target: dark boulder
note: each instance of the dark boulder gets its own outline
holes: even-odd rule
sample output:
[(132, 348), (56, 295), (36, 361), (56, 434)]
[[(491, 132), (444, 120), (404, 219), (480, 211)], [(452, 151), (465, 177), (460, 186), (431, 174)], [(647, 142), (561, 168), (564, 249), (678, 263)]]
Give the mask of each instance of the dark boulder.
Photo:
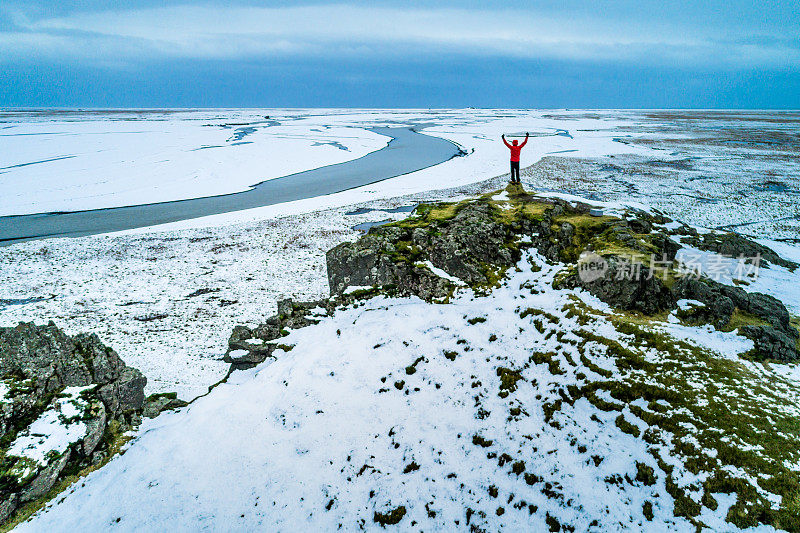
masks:
[(690, 312), (680, 314), (681, 318), (690, 323), (697, 324), (709, 323), (720, 329), (724, 329), (728, 324), (737, 306), (724, 289), (724, 285), (705, 279), (699, 279), (687, 276), (681, 278), (673, 285), (672, 290), (676, 300), (682, 299), (695, 300), (705, 304), (694, 308)]
[[(0, 468), (5, 474), (0, 482), (0, 520), (8, 518), (21, 504), (43, 498), (66, 471), (76, 472), (105, 458), (110, 424), (114, 420), (117, 434), (136, 424), (142, 412), (146, 379), (137, 369), (126, 366), (114, 350), (104, 345), (96, 335), (81, 334), (70, 337), (51, 322), (39, 327), (31, 323), (21, 323), (17, 326), (0, 328), (0, 374), (5, 390), (0, 406)], [(41, 462), (25, 455), (25, 444), (15, 447), (16, 441), (29, 437), (30, 425), (46, 413), (62, 412), (63, 402), (67, 402), (79, 411), (76, 417), (61, 420), (64, 425), (82, 424), (83, 435), (63, 451), (51, 450)]]
[(440, 277), (425, 265), (425, 261), (469, 285), (481, 285), (493, 283), (491, 269), (507, 269), (521, 257), (516, 247), (508, 245), (514, 240), (515, 233), (511, 226), (497, 220), (496, 208), (485, 202), (475, 202), (462, 205), (453, 216), (446, 220), (425, 220), (421, 226), (384, 226), (371, 228), (368, 234), (355, 242), (340, 244), (327, 253), (328, 278), (332, 296), (344, 294), (349, 287), (379, 287), (392, 290), (394, 294), (401, 296), (415, 295), (427, 301), (446, 298), (451, 294), (455, 284), (450, 280)]
[(186, 406), (189, 404), (182, 400), (178, 399), (176, 393), (160, 393), (151, 395), (145, 400), (145, 404), (142, 413), (144, 417), (154, 418), (164, 411), (178, 409)]
[(649, 234), (652, 230), (652, 226), (647, 220), (635, 218), (628, 221), (628, 225), (634, 233), (641, 234)]
[(681, 318), (691, 323), (710, 323), (719, 329), (727, 328), (734, 314), (738, 310), (760, 322), (740, 326), (740, 333), (754, 341), (755, 358), (782, 361), (794, 361), (800, 359), (800, 353), (797, 348), (798, 332), (791, 324), (789, 313), (783, 304), (774, 297), (760, 293), (749, 293), (740, 287), (730, 286), (705, 278), (683, 277), (671, 287), (676, 299), (690, 299), (702, 302), (705, 306), (693, 308), (689, 313), (678, 313)]
[(700, 249), (717, 253), (725, 256), (751, 258), (758, 256), (768, 264), (774, 264), (782, 266), (792, 271), (796, 270), (799, 265), (783, 258), (773, 250), (765, 246), (736, 233), (707, 233), (690, 237), (686, 242)]
[(650, 237), (650, 242), (656, 249), (656, 255), (661, 258), (671, 261), (675, 260), (677, 253), (682, 247), (682, 246), (667, 235), (662, 233), (654, 234)]
[[(800, 353), (797, 348), (798, 335), (796, 330), (782, 331), (770, 326), (756, 326), (748, 325), (742, 327), (740, 331), (745, 336), (751, 339), (754, 343), (754, 354), (757, 359), (764, 359), (773, 360), (781, 362), (794, 362), (800, 359)], [(790, 335), (793, 331), (794, 335)]]
[(579, 274), (579, 270), (572, 271), (556, 280), (554, 288), (582, 288), (606, 303), (620, 309), (652, 314), (674, 307), (675, 301), (674, 297), (657, 273), (651, 273), (647, 267), (631, 263), (627, 258), (612, 255), (601, 258), (605, 265), (602, 275), (593, 276)]
[(51, 392), (67, 386), (82, 386), (94, 383), (106, 384), (118, 379), (125, 365), (115, 352), (101, 343), (96, 335), (79, 334), (71, 338), (51, 322), (44, 326), (36, 326), (32, 323), (20, 323), (16, 328), (0, 328), (0, 375), (12, 374), (20, 375), (33, 380), (37, 389), (42, 393)]
[(144, 390), (147, 380), (137, 369), (129, 367), (124, 367), (120, 373), (117, 379), (99, 388), (98, 392), (109, 410), (113, 413), (127, 413), (133, 411), (141, 411), (145, 400)]
[(126, 366), (115, 351), (104, 345), (96, 335), (79, 334), (73, 337), (68, 336), (52, 322), (44, 326), (37, 326), (32, 323), (21, 323), (15, 328), (0, 328), (0, 377), (13, 376), (16, 381), (30, 381), (30, 394), (40, 397), (70, 387), (96, 384), (106, 408), (114, 416), (120, 411), (141, 410), (144, 398), (143, 390), (147, 380), (136, 368)]

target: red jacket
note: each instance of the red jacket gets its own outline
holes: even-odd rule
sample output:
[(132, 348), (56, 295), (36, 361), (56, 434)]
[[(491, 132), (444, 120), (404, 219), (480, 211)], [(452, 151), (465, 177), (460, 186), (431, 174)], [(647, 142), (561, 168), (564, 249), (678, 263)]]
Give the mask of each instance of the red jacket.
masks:
[(525, 145), (528, 141), (528, 134), (525, 139), (521, 144), (515, 145), (509, 143), (503, 138), (504, 144), (510, 149), (511, 155), (510, 161), (514, 162), (520, 162), (520, 154), (521, 150)]

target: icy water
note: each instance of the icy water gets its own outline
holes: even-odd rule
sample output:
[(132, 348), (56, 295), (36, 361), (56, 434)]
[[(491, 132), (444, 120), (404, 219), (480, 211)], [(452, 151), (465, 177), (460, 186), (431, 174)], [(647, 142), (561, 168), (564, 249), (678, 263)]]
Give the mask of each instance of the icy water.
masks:
[(418, 133), (409, 127), (374, 127), (369, 130), (393, 138), (387, 146), (357, 159), (265, 181), (244, 192), (186, 200), (95, 210), (0, 217), (0, 245), (48, 237), (75, 237), (144, 227), (326, 195), (377, 182), (439, 164), (460, 154), (459, 148), (448, 140)]
[(356, 225), (352, 227), (352, 229), (366, 233), (373, 227), (378, 226), (384, 225), (392, 222), (391, 218), (378, 221), (364, 222)]
[(412, 204), (412, 205), (396, 207), (397, 208), (388, 208), (384, 209), (376, 208), (359, 208), (352, 211), (346, 212), (345, 215), (352, 216), (365, 214), (377, 211), (389, 213), (410, 213), (416, 208), (417, 204)]

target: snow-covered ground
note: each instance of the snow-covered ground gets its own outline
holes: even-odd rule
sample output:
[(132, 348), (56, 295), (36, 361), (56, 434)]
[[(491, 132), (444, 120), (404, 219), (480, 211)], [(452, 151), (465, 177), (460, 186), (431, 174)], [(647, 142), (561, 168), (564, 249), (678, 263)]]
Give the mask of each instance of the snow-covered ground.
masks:
[[(387, 140), (364, 129), (373, 126), (410, 124), (458, 143), (469, 154), (421, 171), (333, 195), (109, 235), (27, 242), (0, 248), (0, 326), (53, 320), (68, 333), (93, 332), (149, 378), (147, 392), (175, 391), (188, 400), (203, 393), (229, 369), (221, 359), (234, 324), (257, 324), (273, 313), (278, 298), (314, 299), (328, 295), (324, 251), (359, 234), (357, 224), (400, 219), (408, 213), (393, 208), (501, 189), (507, 170), (507, 150), (497, 139), (501, 133), (536, 133), (524, 153), (524, 186), (568, 199), (591, 198), (613, 211), (620, 204), (654, 205), (692, 225), (719, 226), (758, 222), (754, 233), (788, 259), (798, 260), (792, 175), (798, 160), (788, 149), (730, 148), (737, 136), (729, 132), (721, 149), (708, 132), (735, 131), (742, 115), (687, 123), (681, 115), (627, 111), (569, 112), (474, 110), (216, 110), (109, 115), (104, 113), (0, 114), (0, 186), (0, 213), (103, 207), (233, 192), (278, 175), (354, 158), (383, 146)], [(657, 468), (645, 442), (621, 430), (613, 414), (595, 410), (584, 397), (553, 415), (557, 425), (548, 424), (538, 406), (520, 418), (508, 408), (545, 405), (583, 374), (613, 367), (601, 352), (587, 350), (592, 367), (562, 342), (582, 326), (568, 310), (577, 293), (550, 288), (555, 269), (533, 256), (543, 269), (535, 273), (526, 257), (502, 287), (479, 299), (466, 289), (449, 305), (430, 305), (415, 299), (375, 299), (288, 335), (282, 342), (295, 348), (271, 362), (237, 374), (185, 409), (145, 421), (124, 454), (92, 474), (19, 530), (282, 530), (379, 529), (373, 515), (405, 507), (401, 527), (424, 524), (434, 529), (464, 530), (467, 507), (474, 523), (489, 531), (548, 530), (552, 520), (583, 530), (695, 530), (695, 526), (674, 515), (663, 475), (652, 485), (607, 480), (636, 475), (638, 462)], [(657, 328), (741, 365), (747, 372), (794, 385), (800, 382), (800, 365), (758, 365), (737, 358), (752, 343), (736, 334), (683, 326), (672, 316)], [(779, 296), (795, 315), (800, 309), (800, 273), (774, 266), (746, 287)], [(521, 461), (537, 482), (502, 472), (473, 439), (477, 426), (480, 436)], [(32, 455), (57, 449), (74, 437), (65, 433), (52, 442), (32, 434), (19, 437), (17, 452)], [(716, 493), (717, 510), (703, 509), (700, 519), (714, 531), (731, 530), (724, 518), (735, 498)], [(498, 366), (524, 369), (524, 383), (508, 399), (498, 396)], [(538, 334), (519, 314), (526, 306), (551, 314), (550, 335)], [(532, 348), (557, 355), (569, 372), (552, 374), (545, 364), (528, 365)], [(678, 460), (667, 455), (679, 483), (697, 480)], [(597, 335), (622, 340), (605, 318), (593, 322)], [(584, 304), (604, 314), (613, 312), (591, 296), (577, 292)], [(644, 502), (652, 502), (653, 521), (642, 518)], [(626, 406), (623, 419), (643, 424)], [(241, 140), (236, 128), (253, 128)], [(780, 409), (797, 410), (794, 398)], [(744, 115), (749, 124), (763, 115)]]
[[(581, 384), (580, 375), (597, 376), (593, 369), (614, 367), (613, 361), (592, 348), (580, 353), (568, 343), (585, 324), (565, 310), (574, 303), (575, 292), (549, 287), (558, 268), (533, 255), (522, 259), (504, 286), (481, 298), (464, 288), (449, 305), (427, 304), (415, 298), (390, 300), (380, 297), (322, 318), (320, 324), (295, 331), (282, 340), (294, 349), (277, 353), (277, 360), (237, 374), (185, 409), (145, 421), (126, 453), (84, 479), (79, 486), (18, 530), (146, 531), (253, 530), (289, 531), (382, 530), (375, 514), (403, 508), (400, 529), (463, 531), (473, 524), (485, 531), (549, 531), (554, 521), (581, 531), (696, 531), (696, 525), (673, 515), (673, 501), (647, 442), (622, 430), (618, 412), (598, 410), (584, 398), (555, 411), (552, 422), (541, 406), (559, 398), (559, 390)], [(735, 499), (718, 493), (716, 510), (704, 509), (700, 518), (713, 532), (733, 529), (724, 519)], [(727, 343), (699, 331), (690, 341), (713, 350), (721, 357), (734, 357), (741, 343)], [(676, 465), (671, 475), (682, 487), (698, 480), (678, 459), (662, 455)], [(546, 363), (530, 364), (532, 351), (552, 354), (566, 371), (552, 372)], [(594, 333), (624, 342), (608, 321), (602, 320), (592, 324)], [(525, 369), (511, 387), (501, 379), (501, 368)], [(653, 482), (639, 482), (637, 462), (658, 472)], [(528, 307), (540, 310), (548, 321), (521, 314)], [(578, 293), (591, 306), (608, 309), (589, 295)], [(648, 427), (625, 408), (623, 417)], [(643, 518), (643, 505), (652, 507), (652, 519)]]

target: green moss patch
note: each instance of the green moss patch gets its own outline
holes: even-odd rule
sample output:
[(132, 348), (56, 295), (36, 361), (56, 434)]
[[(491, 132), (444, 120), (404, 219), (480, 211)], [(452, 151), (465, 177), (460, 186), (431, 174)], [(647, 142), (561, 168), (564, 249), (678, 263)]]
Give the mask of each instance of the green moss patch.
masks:
[(156, 393), (152, 394), (146, 398), (145, 402), (149, 402), (154, 401), (160, 399), (164, 398), (162, 399), (177, 400), (177, 392), (165, 392), (163, 393)]
[(397, 524), (402, 520), (406, 513), (406, 507), (401, 505), (385, 513), (375, 512), (373, 517), (373, 521), (384, 527), (387, 525), (393, 525)]
[(547, 210), (552, 208), (554, 204), (551, 200), (537, 198), (524, 190), (520, 185), (514, 184), (510, 184), (505, 190), (507, 194), (508, 200), (497, 200), (493, 197), (503, 192), (499, 190), (484, 194), (479, 198), (494, 208), (493, 211), (494, 218), (498, 221), (507, 224), (511, 224), (521, 219), (525, 219), (533, 221), (539, 221), (543, 220)]
[(646, 266), (650, 263), (651, 254), (659, 254), (660, 248), (654, 243), (654, 239), (659, 238), (657, 234), (639, 234), (634, 232), (619, 218), (607, 215), (595, 217), (588, 214), (567, 209), (564, 213), (552, 219), (552, 232), (559, 232), (564, 224), (572, 226), (572, 242), (567, 245), (561, 243), (560, 259), (568, 263), (576, 263), (583, 251), (590, 250), (601, 256), (617, 256), (641, 263)]
[(421, 204), (414, 210), (414, 215), (403, 220), (387, 224), (382, 227), (390, 227), (392, 226), (412, 229), (420, 227), (425, 228), (429, 227), (433, 223), (439, 223), (448, 221), (455, 217), (461, 209), (470, 203), (469, 199), (456, 203), (448, 202), (444, 202), (433, 204)]
[(500, 366), (496, 371), (497, 376), (500, 377), (501, 382), (500, 385), (500, 397), (507, 397), (512, 392), (517, 391), (517, 382), (522, 379), (521, 372), (518, 370), (514, 370)]
[[(793, 384), (753, 370), (742, 362), (728, 359), (661, 332), (656, 322), (635, 314), (596, 314), (609, 320), (623, 336), (618, 340), (605, 339), (584, 328), (574, 331), (584, 340), (578, 345), (582, 353), (588, 353), (587, 346), (601, 347), (618, 368), (611, 379), (591, 382), (573, 391), (573, 397), (584, 397), (602, 411), (621, 411), (626, 407), (640, 422), (636, 424), (620, 412), (614, 421), (622, 431), (647, 442), (665, 477), (668, 492), (675, 498), (674, 514), (696, 520), (702, 505), (714, 507), (713, 493), (736, 493), (736, 502), (728, 512), (727, 520), (740, 528), (764, 523), (793, 531), (800, 530), (800, 515), (797, 508), (800, 480), (796, 466), (800, 461), (800, 411), (797, 407), (800, 390)], [(672, 468), (661, 459), (664, 453), (679, 456), (688, 470), (699, 476), (699, 493), (689, 486), (682, 486), (674, 479)], [(639, 466), (636, 480), (648, 483), (657, 475)], [(781, 497), (782, 505), (773, 508), (768, 494)], [(735, 324), (753, 320), (740, 313)], [(575, 312), (589, 312), (576, 305)], [(584, 355), (580, 360), (585, 364), (590, 358)], [(648, 427), (640, 431), (641, 421)], [(604, 394), (614, 401), (603, 400)]]
[(637, 437), (640, 435), (640, 429), (635, 425), (629, 422), (625, 419), (624, 415), (620, 414), (615, 421), (616, 426), (625, 433), (627, 433)]
[(770, 324), (757, 316), (739, 309), (737, 307), (734, 311), (727, 325), (722, 330), (727, 332), (734, 331), (744, 326), (769, 326)]

